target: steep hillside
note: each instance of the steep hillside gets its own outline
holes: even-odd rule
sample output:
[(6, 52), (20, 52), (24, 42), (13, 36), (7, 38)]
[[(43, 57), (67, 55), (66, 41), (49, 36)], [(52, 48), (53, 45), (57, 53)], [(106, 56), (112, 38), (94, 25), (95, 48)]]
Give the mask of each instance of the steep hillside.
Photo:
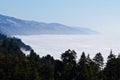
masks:
[(22, 40), (14, 37), (9, 37), (5, 35), (1, 34), (0, 35), (0, 41), (9, 40), (10, 41), (11, 40), (15, 43), (21, 48), (25, 50), (30, 50), (33, 49), (29, 46), (25, 44), (21, 41)]

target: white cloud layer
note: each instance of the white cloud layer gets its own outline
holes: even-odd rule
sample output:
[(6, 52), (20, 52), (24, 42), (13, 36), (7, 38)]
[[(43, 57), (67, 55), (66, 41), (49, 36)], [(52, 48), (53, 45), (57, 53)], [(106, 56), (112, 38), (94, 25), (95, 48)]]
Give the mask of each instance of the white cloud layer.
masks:
[(41, 56), (44, 56), (48, 54), (52, 55), (55, 58), (59, 59), (61, 54), (65, 51), (69, 49), (74, 49), (77, 53), (78, 59), (79, 59), (82, 52), (85, 51), (86, 55), (87, 54), (89, 53), (92, 58), (97, 52), (101, 52), (104, 57), (105, 57), (106, 59), (109, 54), (111, 49), (113, 49), (114, 54), (118, 54), (120, 50), (119, 47), (120, 49), (120, 42), (117, 36), (112, 37), (107, 35), (108, 36), (102, 35), (32, 35), (28, 36), (15, 36), (22, 39), (23, 41), (24, 42), (29, 45), (33, 48), (35, 52)]

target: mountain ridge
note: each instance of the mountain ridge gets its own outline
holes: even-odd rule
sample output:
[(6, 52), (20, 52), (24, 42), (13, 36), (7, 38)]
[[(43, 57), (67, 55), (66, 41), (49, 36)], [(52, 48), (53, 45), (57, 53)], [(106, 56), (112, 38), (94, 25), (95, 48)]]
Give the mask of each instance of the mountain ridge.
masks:
[(0, 14), (0, 33), (12, 35), (32, 35), (47, 34), (95, 34), (96, 32), (87, 28), (78, 27), (78, 28), (65, 25), (58, 23), (48, 23), (33, 21), (26, 20), (20, 19), (13, 17), (5, 16)]

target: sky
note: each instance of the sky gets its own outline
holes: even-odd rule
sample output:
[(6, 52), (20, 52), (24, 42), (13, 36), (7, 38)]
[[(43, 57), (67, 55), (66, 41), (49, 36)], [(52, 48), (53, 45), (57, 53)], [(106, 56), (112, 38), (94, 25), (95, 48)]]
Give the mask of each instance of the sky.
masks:
[(59, 23), (71, 26), (86, 27), (95, 30), (99, 32), (108, 34), (113, 35), (120, 34), (120, 0), (0, 0), (0, 14), (11, 16), (22, 19), (28, 20), (32, 20), (41, 22), (52, 23)]

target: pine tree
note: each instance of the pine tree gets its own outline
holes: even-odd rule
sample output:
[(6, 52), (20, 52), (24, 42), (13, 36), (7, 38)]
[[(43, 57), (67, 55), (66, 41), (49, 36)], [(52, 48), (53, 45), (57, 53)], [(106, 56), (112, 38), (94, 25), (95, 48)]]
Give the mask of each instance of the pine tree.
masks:
[(97, 53), (93, 59), (93, 60), (97, 66), (99, 71), (100, 70), (101, 70), (103, 66), (104, 63), (102, 62), (104, 61), (102, 56), (100, 52), (98, 53)]
[(63, 78), (61, 79), (66, 80), (74, 80), (76, 76), (76, 52), (73, 50), (66, 50), (68, 51), (64, 51), (66, 52), (62, 54), (61, 57), (63, 64), (63, 70), (62, 75), (63, 73)]
[(80, 59), (78, 63), (78, 78), (77, 76), (78, 79), (76, 80), (89, 80), (89, 75), (87, 67), (88, 63), (87, 65), (87, 60), (84, 52), (83, 52)]
[(119, 80), (120, 78), (120, 59), (119, 58), (115, 58), (117, 57), (111, 52), (113, 51), (111, 51), (109, 56), (108, 57), (107, 64), (106, 62), (106, 67), (104, 69), (104, 74), (106, 78), (106, 80)]

